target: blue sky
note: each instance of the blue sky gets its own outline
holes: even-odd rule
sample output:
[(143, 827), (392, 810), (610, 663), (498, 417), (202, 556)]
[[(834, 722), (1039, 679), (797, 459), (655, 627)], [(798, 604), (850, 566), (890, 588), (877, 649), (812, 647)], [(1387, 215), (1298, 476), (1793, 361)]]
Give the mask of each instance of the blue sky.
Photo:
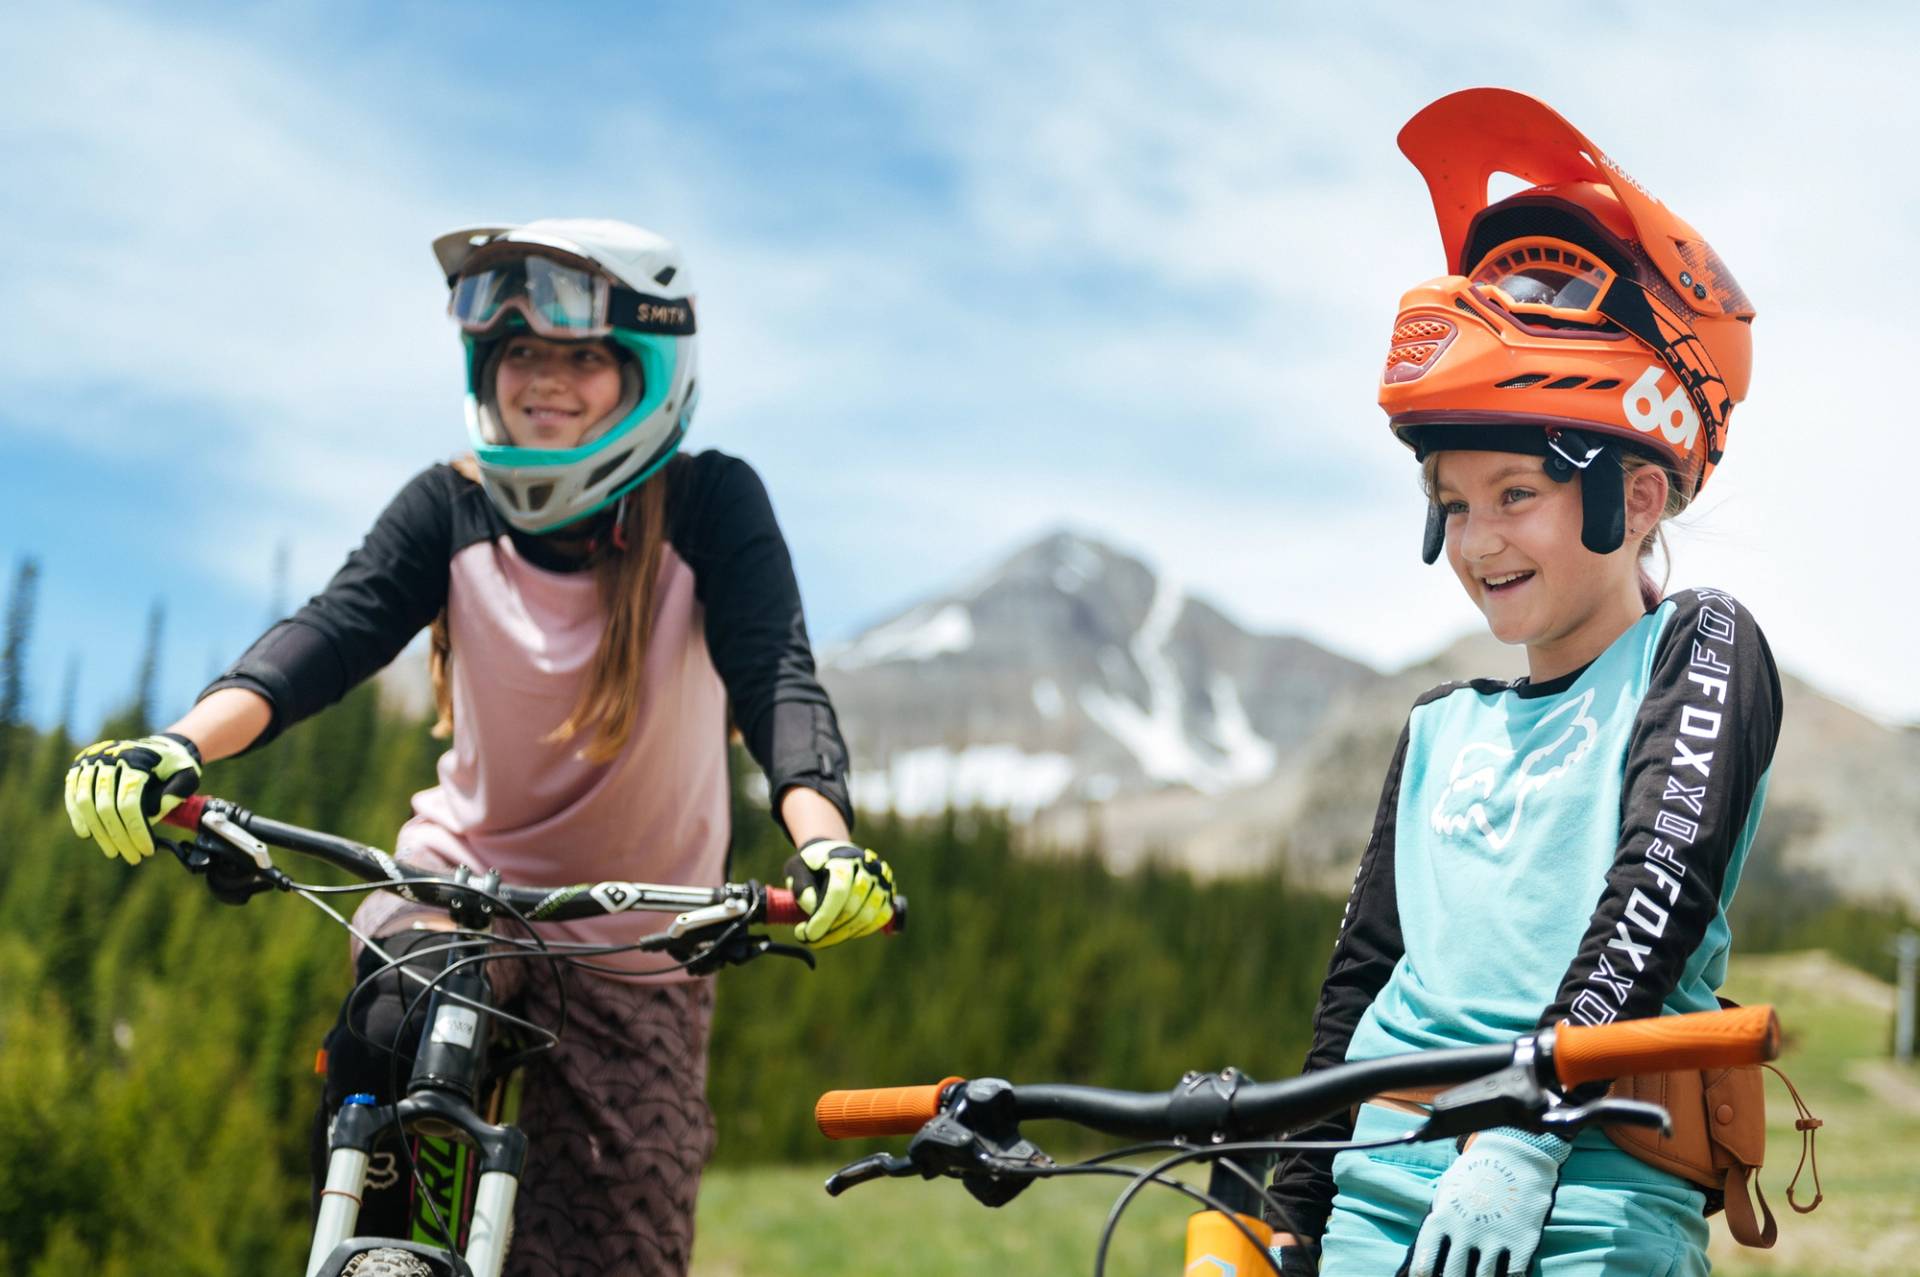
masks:
[(68, 660), (80, 660), (79, 728), (126, 696), (149, 603), (166, 602), (165, 708), (173, 709), (261, 629), (281, 542), (296, 599), (318, 587), (407, 475), (462, 448), (458, 349), (427, 243), (457, 225), (549, 215), (616, 215), (666, 232), (684, 245), (701, 296), (703, 392), (696, 442), (746, 455), (766, 477), (794, 550), (817, 641), (838, 641), (1063, 523), (1145, 555), (1252, 626), (1303, 633), (1386, 667), (1419, 657), (1477, 620), (1444, 570), (1420, 567), (1414, 470), (1371, 402), (1398, 293), (1443, 268), (1426, 192), (1391, 140), (1402, 121), (1434, 96), (1480, 82), (1542, 94), (1710, 238), (1759, 305), (1753, 394), (1735, 415), (1729, 458), (1676, 538), (1675, 585), (1715, 583), (1753, 607), (1784, 666), (1888, 720), (1920, 720), (1909, 520), (1915, 437), (1903, 424), (1898, 379), (1920, 343), (1911, 234), (1920, 217), (1913, 15), (1895, 6), (1818, 13), (1768, 5), (1473, 5), (1437, 29), (1389, 5), (599, 4), (531, 7), (314, 3), (245, 9), (81, 3), (14, 14), (0, 60), (0, 227), (15, 250), (0, 375), (0, 442), (10, 462), (0, 552), (42, 561), (42, 608), (31, 651), (33, 713), (50, 717)]

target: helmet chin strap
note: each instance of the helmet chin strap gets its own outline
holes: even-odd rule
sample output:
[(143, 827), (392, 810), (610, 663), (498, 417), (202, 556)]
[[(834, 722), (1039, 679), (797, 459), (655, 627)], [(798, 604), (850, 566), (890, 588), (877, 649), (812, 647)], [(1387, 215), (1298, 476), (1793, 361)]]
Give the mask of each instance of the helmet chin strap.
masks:
[[(1548, 430), (1545, 471), (1554, 483), (1569, 483), (1577, 473), (1582, 477), (1582, 545), (1594, 554), (1605, 555), (1620, 549), (1625, 539), (1624, 469), (1619, 463), (1618, 449), (1605, 441), (1570, 429)], [(1438, 559), (1445, 542), (1446, 516), (1438, 502), (1429, 500), (1421, 550), (1423, 563), (1431, 565)]]

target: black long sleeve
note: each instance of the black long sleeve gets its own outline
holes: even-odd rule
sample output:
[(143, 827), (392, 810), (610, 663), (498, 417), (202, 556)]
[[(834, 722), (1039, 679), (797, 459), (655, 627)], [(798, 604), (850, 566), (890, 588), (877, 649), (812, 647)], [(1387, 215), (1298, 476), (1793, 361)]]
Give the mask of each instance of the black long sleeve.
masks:
[(813, 789), (832, 801), (852, 828), (853, 815), (848, 787), (848, 756), (830, 700), (818, 680), (790, 556), (762, 480), (746, 462), (711, 450), (694, 459), (676, 495), (670, 527), (672, 543), (696, 574), (696, 593), (705, 608), (707, 648), (729, 692), (733, 716), (750, 752), (767, 774), (775, 819), (779, 820), (779, 795), (794, 785)]
[(1730, 596), (1701, 589), (1674, 596), (1677, 608), (1656, 649), (1647, 692), (1638, 710), (1628, 748), (1617, 852), (1579, 948), (1540, 1022), (1545, 1027), (1569, 1018), (1585, 1025), (1657, 1015), (1720, 909), (1729, 865), (1752, 817), (1754, 797), (1772, 760), (1779, 733), (1782, 707), (1780, 682), (1769, 647), (1754, 618)]

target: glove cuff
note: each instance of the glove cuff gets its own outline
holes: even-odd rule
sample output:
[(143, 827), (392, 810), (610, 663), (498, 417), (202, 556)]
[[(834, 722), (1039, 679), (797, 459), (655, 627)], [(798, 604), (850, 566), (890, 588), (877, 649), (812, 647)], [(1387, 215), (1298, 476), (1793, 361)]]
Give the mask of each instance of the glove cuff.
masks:
[(197, 767), (204, 767), (205, 761), (197, 745), (190, 738), (175, 732), (162, 732), (154, 734), (161, 738), (175, 742), (186, 750)]
[(1515, 1127), (1501, 1127), (1490, 1129), (1482, 1134), (1481, 1138), (1496, 1137), (1524, 1145), (1547, 1156), (1557, 1166), (1564, 1166), (1571, 1154), (1573, 1146), (1571, 1142), (1554, 1134), (1533, 1132)]

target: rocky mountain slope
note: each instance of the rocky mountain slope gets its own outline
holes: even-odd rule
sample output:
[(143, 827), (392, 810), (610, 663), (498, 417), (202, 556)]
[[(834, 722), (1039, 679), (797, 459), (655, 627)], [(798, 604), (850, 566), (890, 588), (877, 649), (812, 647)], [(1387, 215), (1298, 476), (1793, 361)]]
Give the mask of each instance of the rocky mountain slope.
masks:
[(1168, 787), (1215, 796), (1256, 784), (1290, 761), (1345, 692), (1378, 679), (1373, 670), (1299, 638), (1253, 634), (1137, 561), (1088, 539), (1062, 532), (1025, 547), (976, 581), (924, 601), (823, 656), (821, 672), (855, 747), (857, 796), (863, 805), (918, 812), (978, 803), (1028, 815), (1064, 803), (1098, 802)]

